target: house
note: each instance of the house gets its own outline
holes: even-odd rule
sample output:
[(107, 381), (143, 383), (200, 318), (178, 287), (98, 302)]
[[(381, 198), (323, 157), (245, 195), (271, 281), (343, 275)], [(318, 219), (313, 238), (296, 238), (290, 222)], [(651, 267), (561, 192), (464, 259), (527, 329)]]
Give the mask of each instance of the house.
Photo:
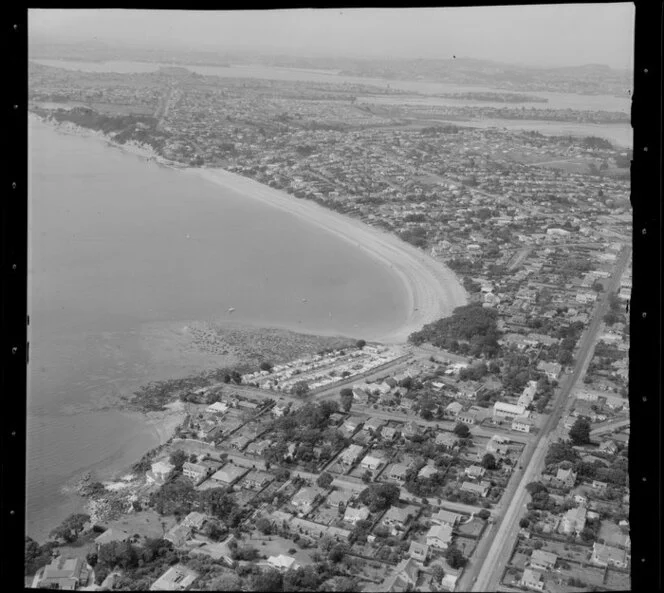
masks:
[(86, 586), (90, 575), (90, 570), (83, 560), (76, 558), (67, 558), (60, 556), (55, 558), (40, 571), (38, 571), (34, 581), (34, 588), (47, 589), (52, 589), (75, 590), (80, 587)]
[(389, 471), (389, 478), (396, 481), (403, 482), (405, 481), (409, 466), (405, 464), (393, 464)]
[(247, 469), (230, 463), (229, 462), (211, 476), (211, 479), (223, 485), (231, 485), (247, 472)]
[(420, 469), (417, 475), (418, 478), (422, 478), (427, 479), (438, 473), (438, 470), (432, 465), (427, 464)]
[(511, 429), (517, 431), (526, 433), (530, 433), (534, 423), (528, 416), (517, 416), (512, 420)]
[(271, 556), (267, 559), (267, 563), (270, 567), (275, 568), (281, 571), (286, 571), (290, 569), (295, 569), (299, 568), (293, 557), (281, 554), (275, 556)]
[(395, 568), (393, 574), (382, 582), (377, 590), (390, 593), (400, 593), (412, 590), (417, 583), (419, 575), (419, 568), (416, 561), (412, 558), (409, 558), (400, 562)]
[(367, 506), (362, 506), (358, 508), (350, 507), (346, 507), (343, 520), (354, 525), (361, 520), (366, 520), (369, 516), (369, 510)]
[(174, 547), (178, 547), (182, 546), (191, 538), (193, 531), (193, 527), (182, 522), (182, 523), (177, 524), (173, 527), (164, 535), (164, 539), (170, 541)]
[(595, 542), (593, 545), (593, 550), (590, 561), (594, 564), (605, 567), (611, 565), (623, 569), (627, 568), (629, 559), (627, 551), (622, 549)]
[(101, 546), (102, 545), (113, 542), (120, 542), (129, 541), (132, 536), (127, 532), (123, 530), (115, 528), (109, 528), (100, 535), (94, 540), (98, 551)]
[(445, 591), (454, 592), (458, 578), (458, 574), (454, 574), (446, 572), (441, 582), (441, 589)]
[(445, 407), (444, 412), (446, 417), (455, 418), (462, 412), (463, 408), (462, 404), (456, 401), (453, 401)]
[(208, 519), (208, 517), (204, 514), (199, 512), (193, 511), (188, 514), (179, 524), (188, 526), (197, 531), (200, 530)]
[(542, 361), (540, 361), (536, 368), (541, 371), (546, 375), (549, 380), (557, 380), (559, 377), (562, 370), (562, 366), (557, 363), (553, 363)]
[(556, 475), (556, 480), (562, 483), (565, 487), (569, 488), (573, 488), (576, 482), (577, 474), (570, 469), (559, 468)]
[(471, 465), (465, 469), (465, 474), (473, 479), (479, 479), (483, 477), (486, 472), (485, 468), (481, 466), (477, 465)]
[(606, 489), (608, 487), (608, 483), (602, 481), (594, 480), (593, 481), (591, 485), (593, 489), (602, 491)]
[(507, 455), (510, 449), (509, 446), (509, 440), (499, 435), (493, 435), (489, 441), (486, 446), (486, 452), (499, 455)]
[(420, 426), (416, 422), (412, 421), (403, 426), (402, 434), (407, 438), (411, 438), (420, 434), (421, 432)]
[(264, 452), (272, 446), (272, 441), (269, 439), (263, 439), (263, 440), (249, 444), (245, 452), (249, 455), (263, 456)]
[(513, 419), (517, 417), (528, 415), (525, 406), (521, 405), (510, 404), (505, 402), (495, 402), (493, 408), (493, 418), (506, 418)]
[(230, 446), (241, 452), (251, 441), (253, 437), (246, 435), (239, 434), (230, 441)]
[(477, 416), (478, 416), (477, 412), (471, 410), (467, 410), (457, 415), (457, 420), (462, 423), (469, 425), (474, 425), (477, 421)]
[(466, 481), (462, 484), (460, 490), (470, 492), (477, 494), (482, 497), (486, 497), (490, 488), (489, 482), (484, 481), (478, 484), (471, 482)]
[(206, 408), (206, 413), (216, 415), (223, 415), (228, 411), (229, 407), (226, 403), (222, 402), (214, 402)]
[(315, 501), (319, 494), (319, 491), (313, 487), (304, 487), (297, 492), (291, 499), (291, 504), (304, 514), (308, 513), (314, 505)]
[(441, 509), (431, 517), (433, 522), (440, 525), (445, 524), (452, 526), (456, 526), (460, 521), (461, 515), (442, 509)]
[(429, 546), (425, 544), (417, 543), (419, 542), (412, 541), (409, 548), (408, 553), (411, 558), (420, 562), (425, 562), (428, 556), (429, 550)]
[(346, 431), (350, 433), (354, 433), (363, 423), (363, 419), (356, 417), (350, 417), (343, 422), (342, 428)]
[(428, 546), (443, 550), (447, 549), (452, 540), (452, 527), (447, 524), (443, 524), (439, 525), (433, 525), (426, 534), (426, 542)]
[(394, 428), (389, 426), (385, 426), (381, 429), (380, 433), (381, 437), (386, 440), (393, 440), (396, 436), (398, 431)]
[(566, 534), (579, 534), (584, 529), (588, 512), (584, 506), (580, 506), (568, 510), (563, 517), (561, 524), (562, 531)]
[(533, 570), (529, 568), (526, 568), (519, 582), (519, 585), (526, 588), (534, 590), (543, 591), (544, 589), (544, 582), (542, 579), (542, 575), (540, 572)]
[(147, 472), (146, 476), (148, 483), (164, 483), (174, 468), (173, 464), (166, 460), (154, 462), (151, 466), (151, 470)]
[(272, 414), (276, 417), (281, 417), (287, 414), (290, 406), (290, 402), (278, 402), (271, 410)]
[(363, 430), (369, 432), (378, 432), (386, 423), (386, 421), (379, 418), (371, 418), (364, 423)]
[(260, 490), (264, 487), (269, 483), (270, 483), (273, 477), (270, 473), (264, 472), (257, 470), (251, 470), (245, 477), (243, 481), (243, 487), (254, 490)]
[(328, 421), (331, 426), (339, 426), (344, 420), (345, 416), (338, 412), (334, 412), (336, 413), (331, 414), (328, 420)]
[(384, 461), (381, 459), (371, 455), (366, 455), (362, 460), (360, 465), (363, 469), (368, 470), (373, 472), (376, 471), (383, 465)]
[(182, 473), (188, 478), (196, 485), (200, 483), (207, 478), (210, 474), (210, 468), (201, 464), (197, 463), (189, 462), (184, 462), (182, 469)]
[(361, 446), (353, 444), (348, 447), (345, 451), (343, 451), (340, 457), (340, 462), (346, 465), (351, 465), (355, 464), (360, 457), (364, 449)]
[(529, 381), (528, 385), (524, 389), (521, 395), (518, 400), (517, 404), (522, 406), (527, 407), (533, 402), (535, 395), (537, 391), (537, 381)]
[(600, 451), (608, 453), (612, 455), (617, 453), (618, 449), (617, 444), (613, 440), (609, 439), (602, 442), (599, 446)]
[(401, 507), (391, 506), (380, 521), (383, 525), (397, 529), (404, 529), (407, 522), (414, 512), (412, 507), (399, 508)]
[(556, 554), (538, 549), (540, 550), (533, 550), (530, 560), (530, 566), (535, 569), (544, 570), (550, 570), (554, 569), (558, 557)]
[(451, 432), (446, 431), (442, 431), (437, 434), (435, 440), (435, 445), (444, 445), (448, 447), (454, 447), (458, 440), (458, 436)]

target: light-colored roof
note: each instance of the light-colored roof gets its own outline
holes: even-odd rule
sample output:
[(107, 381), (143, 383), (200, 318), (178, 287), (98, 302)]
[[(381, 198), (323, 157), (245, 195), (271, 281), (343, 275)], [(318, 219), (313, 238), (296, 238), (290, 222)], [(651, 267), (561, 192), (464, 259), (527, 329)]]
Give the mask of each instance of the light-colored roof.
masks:
[(166, 572), (157, 579), (150, 588), (150, 590), (181, 591), (185, 590), (199, 577), (198, 573), (180, 564), (169, 568)]
[(227, 464), (212, 475), (212, 479), (226, 483), (231, 483), (246, 472), (246, 468), (242, 468), (237, 466), (233, 464)]
[(116, 541), (123, 541), (128, 539), (131, 537), (129, 533), (123, 530), (114, 528), (109, 528), (95, 539), (95, 543), (99, 545)]
[(288, 569), (295, 563), (295, 559), (296, 558), (281, 554), (276, 556), (270, 556), (267, 560), (268, 563), (276, 567)]

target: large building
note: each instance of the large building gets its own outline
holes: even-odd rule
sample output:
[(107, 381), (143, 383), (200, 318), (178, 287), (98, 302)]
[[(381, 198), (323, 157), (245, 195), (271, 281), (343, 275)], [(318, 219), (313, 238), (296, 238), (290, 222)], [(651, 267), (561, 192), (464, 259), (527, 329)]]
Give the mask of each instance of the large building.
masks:
[(517, 417), (528, 415), (525, 406), (506, 403), (504, 402), (495, 402), (493, 410), (493, 417), (506, 418), (513, 419)]

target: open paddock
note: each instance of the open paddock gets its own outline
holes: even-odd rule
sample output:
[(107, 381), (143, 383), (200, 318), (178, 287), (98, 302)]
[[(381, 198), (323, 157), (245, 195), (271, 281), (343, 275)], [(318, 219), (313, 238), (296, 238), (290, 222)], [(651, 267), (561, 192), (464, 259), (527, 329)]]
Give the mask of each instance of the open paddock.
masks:
[(615, 570), (609, 569), (607, 573), (607, 577), (605, 582), (605, 586), (610, 589), (616, 591), (622, 591), (631, 590), (631, 581), (629, 573)]

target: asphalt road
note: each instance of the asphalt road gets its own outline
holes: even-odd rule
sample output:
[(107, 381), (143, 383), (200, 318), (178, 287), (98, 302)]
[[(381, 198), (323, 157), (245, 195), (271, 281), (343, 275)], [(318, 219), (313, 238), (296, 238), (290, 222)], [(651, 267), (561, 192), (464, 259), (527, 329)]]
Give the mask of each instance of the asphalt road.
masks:
[[(534, 451), (530, 451), (528, 446), (522, 462), (525, 468), (503, 517), (499, 522), (496, 534), (485, 552), (486, 547), (478, 547), (486, 556), (483, 562), (470, 567), (464, 577), (464, 588), (459, 590), (467, 590), (468, 580), (472, 583), (472, 591), (495, 591), (511, 555), (520, 528), (518, 524), (527, 503), (527, 484), (537, 479), (541, 472), (548, 445), (561, 435), (559, 426), (563, 414), (570, 409), (573, 401), (569, 396), (576, 383), (583, 377), (590, 361), (597, 335), (602, 324), (602, 317), (606, 310), (609, 294), (616, 291), (622, 274), (629, 260), (632, 248), (625, 248), (618, 259), (608, 287), (602, 298), (597, 304), (589, 325), (580, 339), (576, 354), (576, 363), (572, 373), (564, 375), (560, 383), (554, 405), (554, 409), (537, 437)], [(476, 557), (480, 561), (482, 556), (478, 553)]]

